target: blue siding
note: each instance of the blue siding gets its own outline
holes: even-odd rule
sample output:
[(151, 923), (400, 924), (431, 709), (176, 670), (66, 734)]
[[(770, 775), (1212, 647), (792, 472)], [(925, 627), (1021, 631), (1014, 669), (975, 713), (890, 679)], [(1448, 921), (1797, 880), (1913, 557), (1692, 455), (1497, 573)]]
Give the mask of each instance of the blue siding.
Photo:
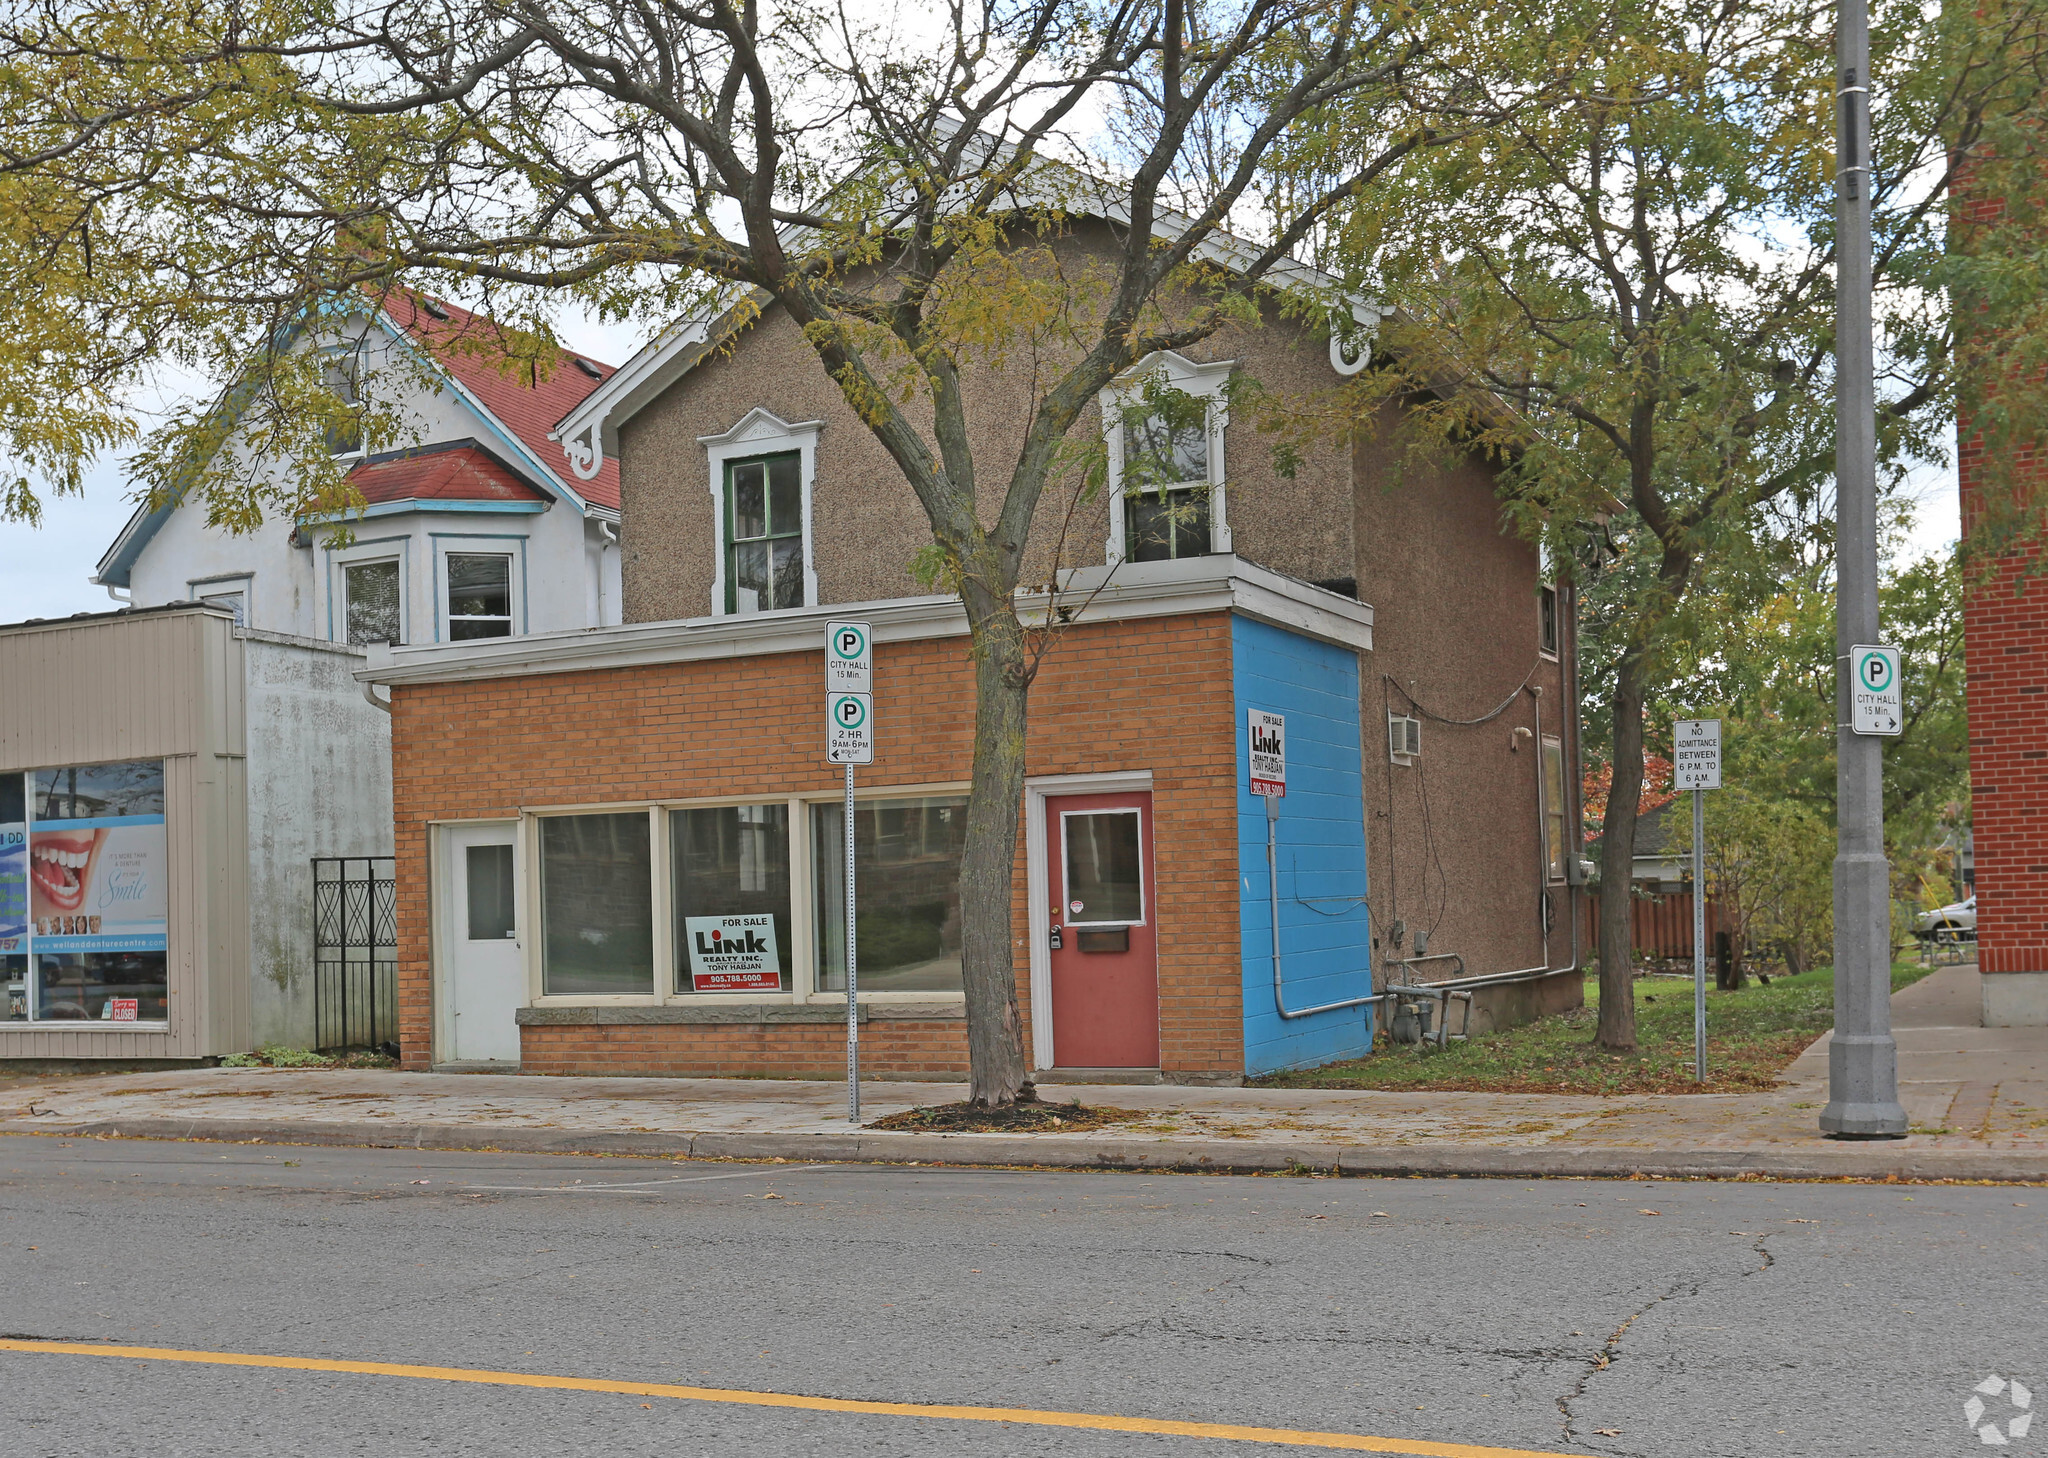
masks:
[(1359, 661), (1356, 653), (1237, 615), (1233, 620), (1233, 680), (1237, 771), (1241, 949), (1246, 1073), (1256, 1074), (1364, 1055), (1372, 1044), (1370, 1008), (1356, 1007), (1289, 1021), (1279, 1017), (1273, 993), (1265, 807), (1249, 792), (1246, 711), (1255, 708), (1285, 715), (1288, 794), (1281, 800), (1277, 848), (1281, 959), (1287, 1004), (1292, 1010), (1370, 993), (1373, 950), (1368, 915), (1359, 718)]

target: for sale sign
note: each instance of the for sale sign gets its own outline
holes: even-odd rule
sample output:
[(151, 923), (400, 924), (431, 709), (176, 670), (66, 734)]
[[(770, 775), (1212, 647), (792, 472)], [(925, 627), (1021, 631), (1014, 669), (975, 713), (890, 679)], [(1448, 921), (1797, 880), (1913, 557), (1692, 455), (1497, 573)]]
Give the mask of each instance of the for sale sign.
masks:
[(1278, 797), (1286, 794), (1285, 716), (1257, 709), (1249, 709), (1247, 721), (1250, 790), (1253, 795)]
[(773, 914), (754, 915), (685, 917), (685, 931), (694, 992), (780, 992), (781, 976)]

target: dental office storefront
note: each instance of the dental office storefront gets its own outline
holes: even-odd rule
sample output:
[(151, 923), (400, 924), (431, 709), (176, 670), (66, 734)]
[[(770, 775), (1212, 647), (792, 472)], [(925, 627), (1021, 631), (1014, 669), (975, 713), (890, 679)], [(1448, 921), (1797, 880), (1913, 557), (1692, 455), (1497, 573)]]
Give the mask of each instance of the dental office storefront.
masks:
[(313, 856), (389, 854), (388, 722), (353, 681), (359, 650), (238, 628), (231, 611), (202, 602), (0, 626), (0, 1060), (186, 1063), (244, 1051), (267, 1042), (311, 1047), (319, 1033), (313, 918)]
[[(854, 831), (863, 1064), (874, 1077), (953, 1078), (966, 1070), (959, 887), (972, 745), (972, 675), (959, 603), (933, 598), (374, 651), (360, 677), (390, 687), (398, 864), (400, 1029), (405, 1066), (677, 1075), (837, 1076), (844, 1061), (843, 779), (824, 759), (823, 636), (827, 618), (860, 617), (874, 625), (876, 761), (858, 772)], [(1313, 1006), (1371, 992), (1360, 750), (1360, 659), (1370, 648), (1370, 608), (1226, 556), (1126, 566), (1063, 633), (1034, 686), (1012, 931), (1031, 1062), (1041, 1070), (1118, 1070), (1207, 1083), (1366, 1051), (1372, 1030), (1364, 1007), (1284, 1020), (1276, 1012), (1269, 908), (1277, 903), (1288, 1005)], [(1248, 711), (1284, 719), (1289, 768), (1276, 889), (1267, 883), (1264, 803), (1250, 793)]]

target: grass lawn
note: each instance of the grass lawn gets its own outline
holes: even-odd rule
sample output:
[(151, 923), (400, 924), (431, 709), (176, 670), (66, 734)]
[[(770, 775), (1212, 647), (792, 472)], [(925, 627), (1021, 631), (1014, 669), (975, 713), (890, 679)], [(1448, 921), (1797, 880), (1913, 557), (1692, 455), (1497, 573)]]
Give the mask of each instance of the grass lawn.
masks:
[[(1832, 1025), (1832, 971), (1824, 967), (1795, 977), (1780, 977), (1733, 992), (1707, 991), (1709, 1082), (1700, 1085), (1693, 1080), (1692, 983), (1670, 978), (1641, 979), (1635, 985), (1638, 1049), (1632, 1054), (1613, 1053), (1593, 1045), (1598, 996), (1597, 979), (1586, 979), (1585, 1007), (1445, 1047), (1394, 1045), (1382, 1035), (1372, 1057), (1265, 1076), (1249, 1082), (1266, 1087), (1617, 1094), (1751, 1091), (1772, 1088), (1784, 1067)], [(1933, 969), (1901, 962), (1892, 969), (1893, 992), (1918, 980)]]

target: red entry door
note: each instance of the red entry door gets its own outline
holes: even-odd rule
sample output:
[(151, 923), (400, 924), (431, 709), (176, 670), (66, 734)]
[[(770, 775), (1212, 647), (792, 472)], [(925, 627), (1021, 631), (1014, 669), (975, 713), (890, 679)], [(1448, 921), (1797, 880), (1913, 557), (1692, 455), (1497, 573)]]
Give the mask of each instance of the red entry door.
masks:
[(1047, 873), (1052, 947), (1050, 961), (1054, 1060), (1062, 1068), (1155, 1068), (1159, 1066), (1156, 912), (1150, 793), (1061, 796), (1047, 799)]

